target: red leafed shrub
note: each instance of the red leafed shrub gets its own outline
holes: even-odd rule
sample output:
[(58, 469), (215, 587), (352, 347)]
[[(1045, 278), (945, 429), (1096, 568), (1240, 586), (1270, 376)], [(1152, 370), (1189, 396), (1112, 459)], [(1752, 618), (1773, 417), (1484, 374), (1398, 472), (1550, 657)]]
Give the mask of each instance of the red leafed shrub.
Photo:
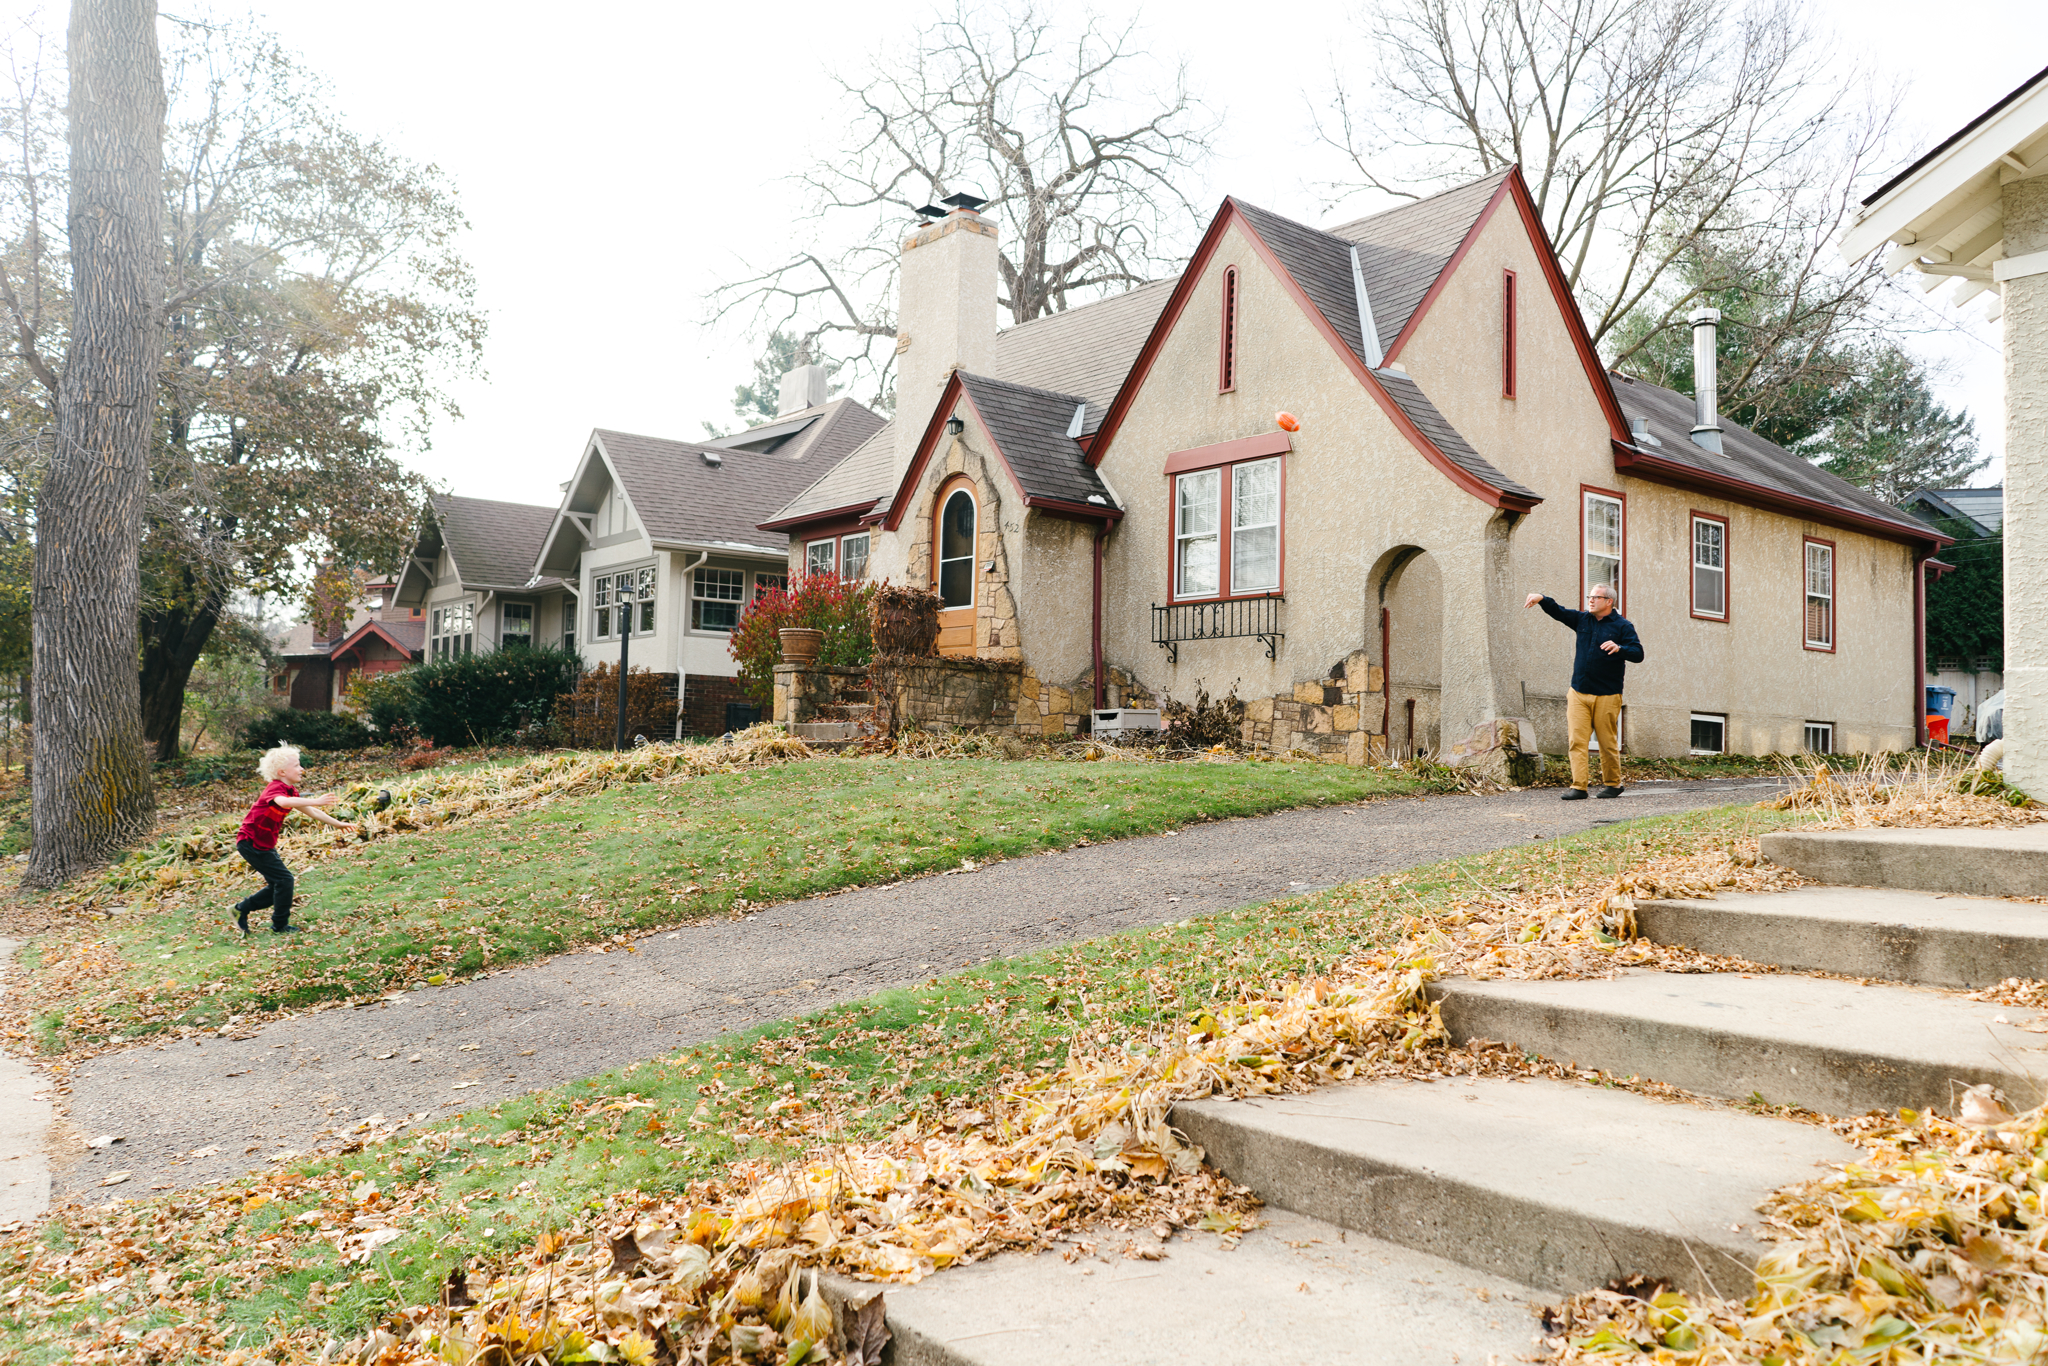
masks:
[(867, 580), (844, 581), (834, 574), (797, 576), (787, 590), (765, 589), (758, 592), (729, 639), (729, 651), (738, 664), (740, 684), (750, 699), (765, 709), (773, 706), (773, 670), (781, 656), (780, 630), (790, 628), (821, 629), (825, 635), (819, 666), (861, 668), (869, 665), (873, 652), (869, 604), (879, 585)]

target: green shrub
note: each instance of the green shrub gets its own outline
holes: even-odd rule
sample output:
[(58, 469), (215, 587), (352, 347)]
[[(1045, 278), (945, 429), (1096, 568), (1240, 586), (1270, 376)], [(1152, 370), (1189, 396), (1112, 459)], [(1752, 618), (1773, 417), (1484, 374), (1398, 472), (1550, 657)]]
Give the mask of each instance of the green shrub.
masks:
[(388, 741), (408, 738), (415, 728), (412, 719), (414, 700), (412, 677), (413, 669), (376, 674), (357, 673), (344, 694), (344, 702), (382, 739)]
[(344, 713), (277, 708), (259, 716), (245, 726), (241, 737), (244, 747), (262, 750), (282, 744), (317, 750), (349, 750), (367, 748), (376, 740), (360, 721)]
[(535, 740), (547, 734), (558, 696), (574, 688), (582, 666), (577, 654), (560, 649), (516, 646), (485, 653), (433, 660), (402, 671), (410, 697), (408, 721), (415, 730), (438, 745), (479, 745), (496, 741)]
[(871, 581), (844, 581), (834, 574), (798, 576), (787, 590), (760, 589), (729, 639), (729, 652), (738, 663), (740, 686), (750, 699), (765, 709), (773, 707), (774, 667), (781, 659), (780, 629), (811, 628), (825, 632), (820, 666), (856, 668), (868, 666), (874, 654), (869, 604), (878, 586)]

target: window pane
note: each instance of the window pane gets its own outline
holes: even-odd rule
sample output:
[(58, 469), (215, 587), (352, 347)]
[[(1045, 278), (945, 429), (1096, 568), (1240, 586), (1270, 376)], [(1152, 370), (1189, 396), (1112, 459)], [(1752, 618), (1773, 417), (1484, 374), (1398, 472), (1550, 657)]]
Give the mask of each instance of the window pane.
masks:
[(1217, 535), (1209, 535), (1180, 538), (1179, 547), (1177, 594), (1181, 596), (1202, 596), (1218, 592), (1219, 547)]
[(1233, 471), (1233, 528), (1243, 528), (1277, 524), (1279, 516), (1280, 463), (1277, 459), (1236, 466)]
[(1176, 527), (1178, 536), (1190, 536), (1214, 533), (1219, 529), (1220, 470), (1210, 470), (1178, 476), (1179, 504)]
[(1721, 753), (1724, 749), (1725, 723), (1721, 720), (1696, 716), (1691, 719), (1690, 730), (1690, 748), (1696, 752)]
[(863, 577), (869, 554), (870, 534), (844, 537), (843, 544), (841, 576), (849, 580)]
[(1589, 494), (1586, 498), (1586, 518), (1585, 545), (1589, 557), (1597, 555), (1618, 560), (1621, 552), (1621, 504), (1616, 500)]
[(607, 607), (598, 607), (595, 613), (595, 628), (594, 633), (597, 638), (609, 637), (612, 633), (610, 624), (611, 618), (611, 609)]
[(1233, 593), (1269, 591), (1279, 586), (1278, 539), (1280, 461), (1266, 460), (1233, 468), (1231, 586)]
[(758, 573), (755, 576), (755, 592), (757, 597), (762, 593), (772, 590), (787, 591), (787, 576), (780, 574)]
[(1721, 570), (1724, 566), (1723, 527), (1717, 523), (1698, 519), (1694, 524), (1694, 562), (1696, 566)]
[(807, 543), (806, 573), (817, 575), (834, 573), (836, 568), (835, 561), (836, 543), (829, 539)]
[(973, 563), (972, 559), (957, 559), (941, 563), (940, 590), (943, 606), (949, 608), (971, 606), (973, 591), (972, 575)]
[(1613, 590), (1618, 602), (1620, 591), (1620, 559), (1593, 554), (1589, 552), (1586, 558), (1585, 580), (1588, 592), (1596, 584), (1603, 583)]
[(1726, 577), (1717, 570), (1696, 566), (1694, 573), (1694, 610), (1704, 615), (1719, 616), (1726, 614), (1723, 593)]
[(975, 553), (975, 506), (972, 498), (964, 489), (955, 493), (948, 499), (942, 519), (941, 559), (972, 558)]
[(1268, 526), (1235, 532), (1232, 541), (1232, 592), (1242, 593), (1273, 590), (1279, 586), (1278, 527)]
[(693, 629), (728, 632), (736, 627), (740, 609), (737, 603), (718, 601), (709, 601), (700, 599), (693, 603)]

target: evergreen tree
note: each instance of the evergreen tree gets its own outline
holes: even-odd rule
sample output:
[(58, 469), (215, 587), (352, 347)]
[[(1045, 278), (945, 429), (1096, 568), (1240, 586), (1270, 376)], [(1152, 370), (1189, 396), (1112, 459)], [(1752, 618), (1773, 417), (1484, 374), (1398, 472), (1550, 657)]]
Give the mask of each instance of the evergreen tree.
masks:
[(1926, 646), (1929, 667), (1944, 659), (1958, 660), (1967, 668), (1988, 657), (1990, 670), (2003, 670), (2003, 588), (2002, 535), (1983, 536), (1972, 523), (1944, 518), (1936, 523), (1944, 533), (1955, 538), (1955, 544), (1941, 554), (1941, 560), (1956, 567), (1928, 585), (1926, 592)]

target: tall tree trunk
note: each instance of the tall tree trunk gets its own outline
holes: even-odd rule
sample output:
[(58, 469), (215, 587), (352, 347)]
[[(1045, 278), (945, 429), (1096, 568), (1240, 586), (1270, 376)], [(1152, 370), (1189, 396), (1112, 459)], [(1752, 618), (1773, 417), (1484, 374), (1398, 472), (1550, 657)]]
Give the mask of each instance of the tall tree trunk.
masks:
[(148, 830), (155, 812), (151, 773), (142, 742), (138, 661), (139, 558), (160, 355), (163, 238), (162, 155), (165, 97), (157, 41), (155, 0), (74, 0), (69, 26), (70, 238), (74, 309), (68, 357), (58, 394), (57, 443), (39, 499), (33, 606), (34, 708), (31, 853), (25, 883), (51, 887)]
[(228, 597), (224, 586), (210, 578), (203, 579), (188, 568), (182, 572), (185, 590), (176, 600), (144, 615), (141, 624), (141, 712), (143, 732), (159, 761), (178, 757), (184, 699), (189, 677), (219, 621)]

